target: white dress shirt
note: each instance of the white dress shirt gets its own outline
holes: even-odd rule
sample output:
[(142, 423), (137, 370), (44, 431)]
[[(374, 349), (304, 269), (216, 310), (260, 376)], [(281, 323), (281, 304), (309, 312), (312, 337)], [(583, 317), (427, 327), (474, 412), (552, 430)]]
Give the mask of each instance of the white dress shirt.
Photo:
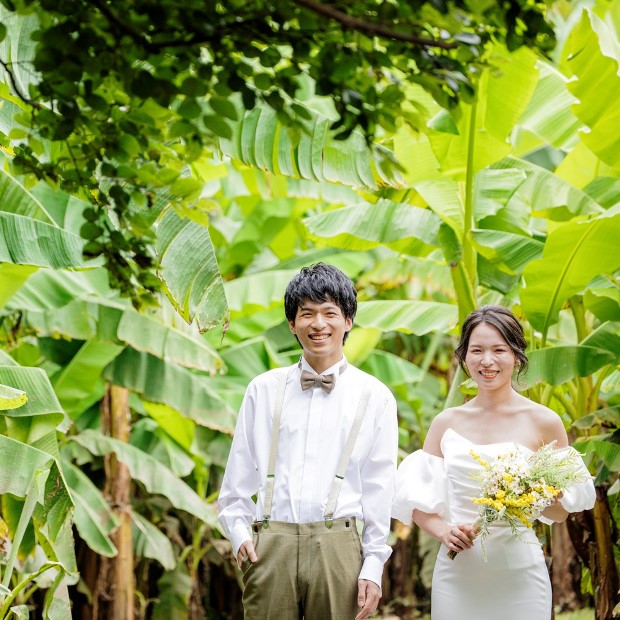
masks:
[[(344, 358), (322, 374), (336, 373), (336, 384), (330, 395), (317, 386), (303, 392), (300, 385), (301, 369), (314, 371), (302, 357), (301, 368), (296, 366), (271, 370), (256, 377), (248, 386), (238, 417), (233, 442), (219, 496), (219, 519), (233, 546), (235, 557), (242, 543), (251, 539), (250, 528), (252, 522), (263, 518), (263, 503), (272, 431), (272, 423), (278, 377), (288, 372), (277, 453), (271, 520), (299, 523), (322, 521), (330, 488), (350, 431), (364, 385), (368, 383), (370, 390), (369, 402), (338, 498), (334, 518), (355, 517), (363, 521), (362, 543), (364, 560), (359, 578), (373, 581), (381, 586), (382, 567), (392, 552), (386, 542), (390, 527), (390, 509), (393, 497), (397, 451), (397, 421), (395, 400), (388, 388), (375, 378), (350, 365), (339, 375)], [(257, 494), (257, 504), (251, 498)]]

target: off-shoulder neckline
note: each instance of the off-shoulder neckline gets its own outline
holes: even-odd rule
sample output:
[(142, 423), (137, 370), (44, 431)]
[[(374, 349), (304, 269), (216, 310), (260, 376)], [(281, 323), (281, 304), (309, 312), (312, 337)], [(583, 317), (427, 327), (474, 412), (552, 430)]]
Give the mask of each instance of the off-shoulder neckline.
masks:
[(444, 439), (448, 433), (450, 431), (459, 438), (474, 446), (481, 447), (499, 445), (516, 445), (521, 447), (533, 453), (534, 452), (532, 449), (525, 445), (513, 440), (502, 441), (498, 442), (482, 443), (478, 443), (474, 442), (456, 431), (452, 427), (448, 427), (444, 433), (440, 441), (440, 445), (443, 444)]

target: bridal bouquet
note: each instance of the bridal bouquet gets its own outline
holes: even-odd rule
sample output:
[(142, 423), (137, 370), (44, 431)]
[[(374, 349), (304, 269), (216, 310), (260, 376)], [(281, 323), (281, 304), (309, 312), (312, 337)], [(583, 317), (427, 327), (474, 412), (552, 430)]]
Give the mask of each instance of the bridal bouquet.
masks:
[[(474, 524), (476, 535), (480, 535), (484, 550), (484, 541), (489, 535), (489, 524), (495, 521), (505, 521), (510, 525), (513, 534), (518, 538), (522, 538), (519, 528), (523, 526), (530, 527), (543, 510), (553, 503), (560, 494), (573, 484), (587, 480), (589, 476), (577, 451), (571, 448), (555, 450), (553, 442), (544, 446), (529, 456), (516, 448), (499, 456), (489, 463), (472, 450), (470, 454), (482, 467), (481, 471), (475, 473), (472, 477), (481, 483), (479, 497), (472, 499), (479, 508), (479, 515)], [(453, 560), (458, 552), (451, 550), (447, 555)]]

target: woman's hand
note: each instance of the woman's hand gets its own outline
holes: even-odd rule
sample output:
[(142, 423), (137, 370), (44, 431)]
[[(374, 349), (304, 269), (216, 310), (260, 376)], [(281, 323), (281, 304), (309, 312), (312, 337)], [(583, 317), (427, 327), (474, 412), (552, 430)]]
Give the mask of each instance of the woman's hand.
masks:
[(447, 526), (440, 540), (451, 551), (459, 552), (471, 548), (473, 545), (473, 541), (476, 536), (476, 531), (473, 525), (461, 524), (456, 524), (452, 525), (446, 524)]

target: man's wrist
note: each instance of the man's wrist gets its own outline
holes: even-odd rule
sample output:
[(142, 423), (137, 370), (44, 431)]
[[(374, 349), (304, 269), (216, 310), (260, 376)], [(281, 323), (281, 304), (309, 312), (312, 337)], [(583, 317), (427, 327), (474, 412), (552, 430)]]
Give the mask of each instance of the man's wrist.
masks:
[(384, 565), (380, 560), (373, 556), (367, 556), (364, 560), (358, 579), (359, 580), (367, 580), (376, 584), (381, 591), (381, 584)]
[(241, 519), (237, 519), (229, 534), (231, 534), (230, 538), (233, 549), (234, 556), (236, 557), (242, 544), (247, 541), (251, 541), (252, 539), (248, 526), (245, 521)]

